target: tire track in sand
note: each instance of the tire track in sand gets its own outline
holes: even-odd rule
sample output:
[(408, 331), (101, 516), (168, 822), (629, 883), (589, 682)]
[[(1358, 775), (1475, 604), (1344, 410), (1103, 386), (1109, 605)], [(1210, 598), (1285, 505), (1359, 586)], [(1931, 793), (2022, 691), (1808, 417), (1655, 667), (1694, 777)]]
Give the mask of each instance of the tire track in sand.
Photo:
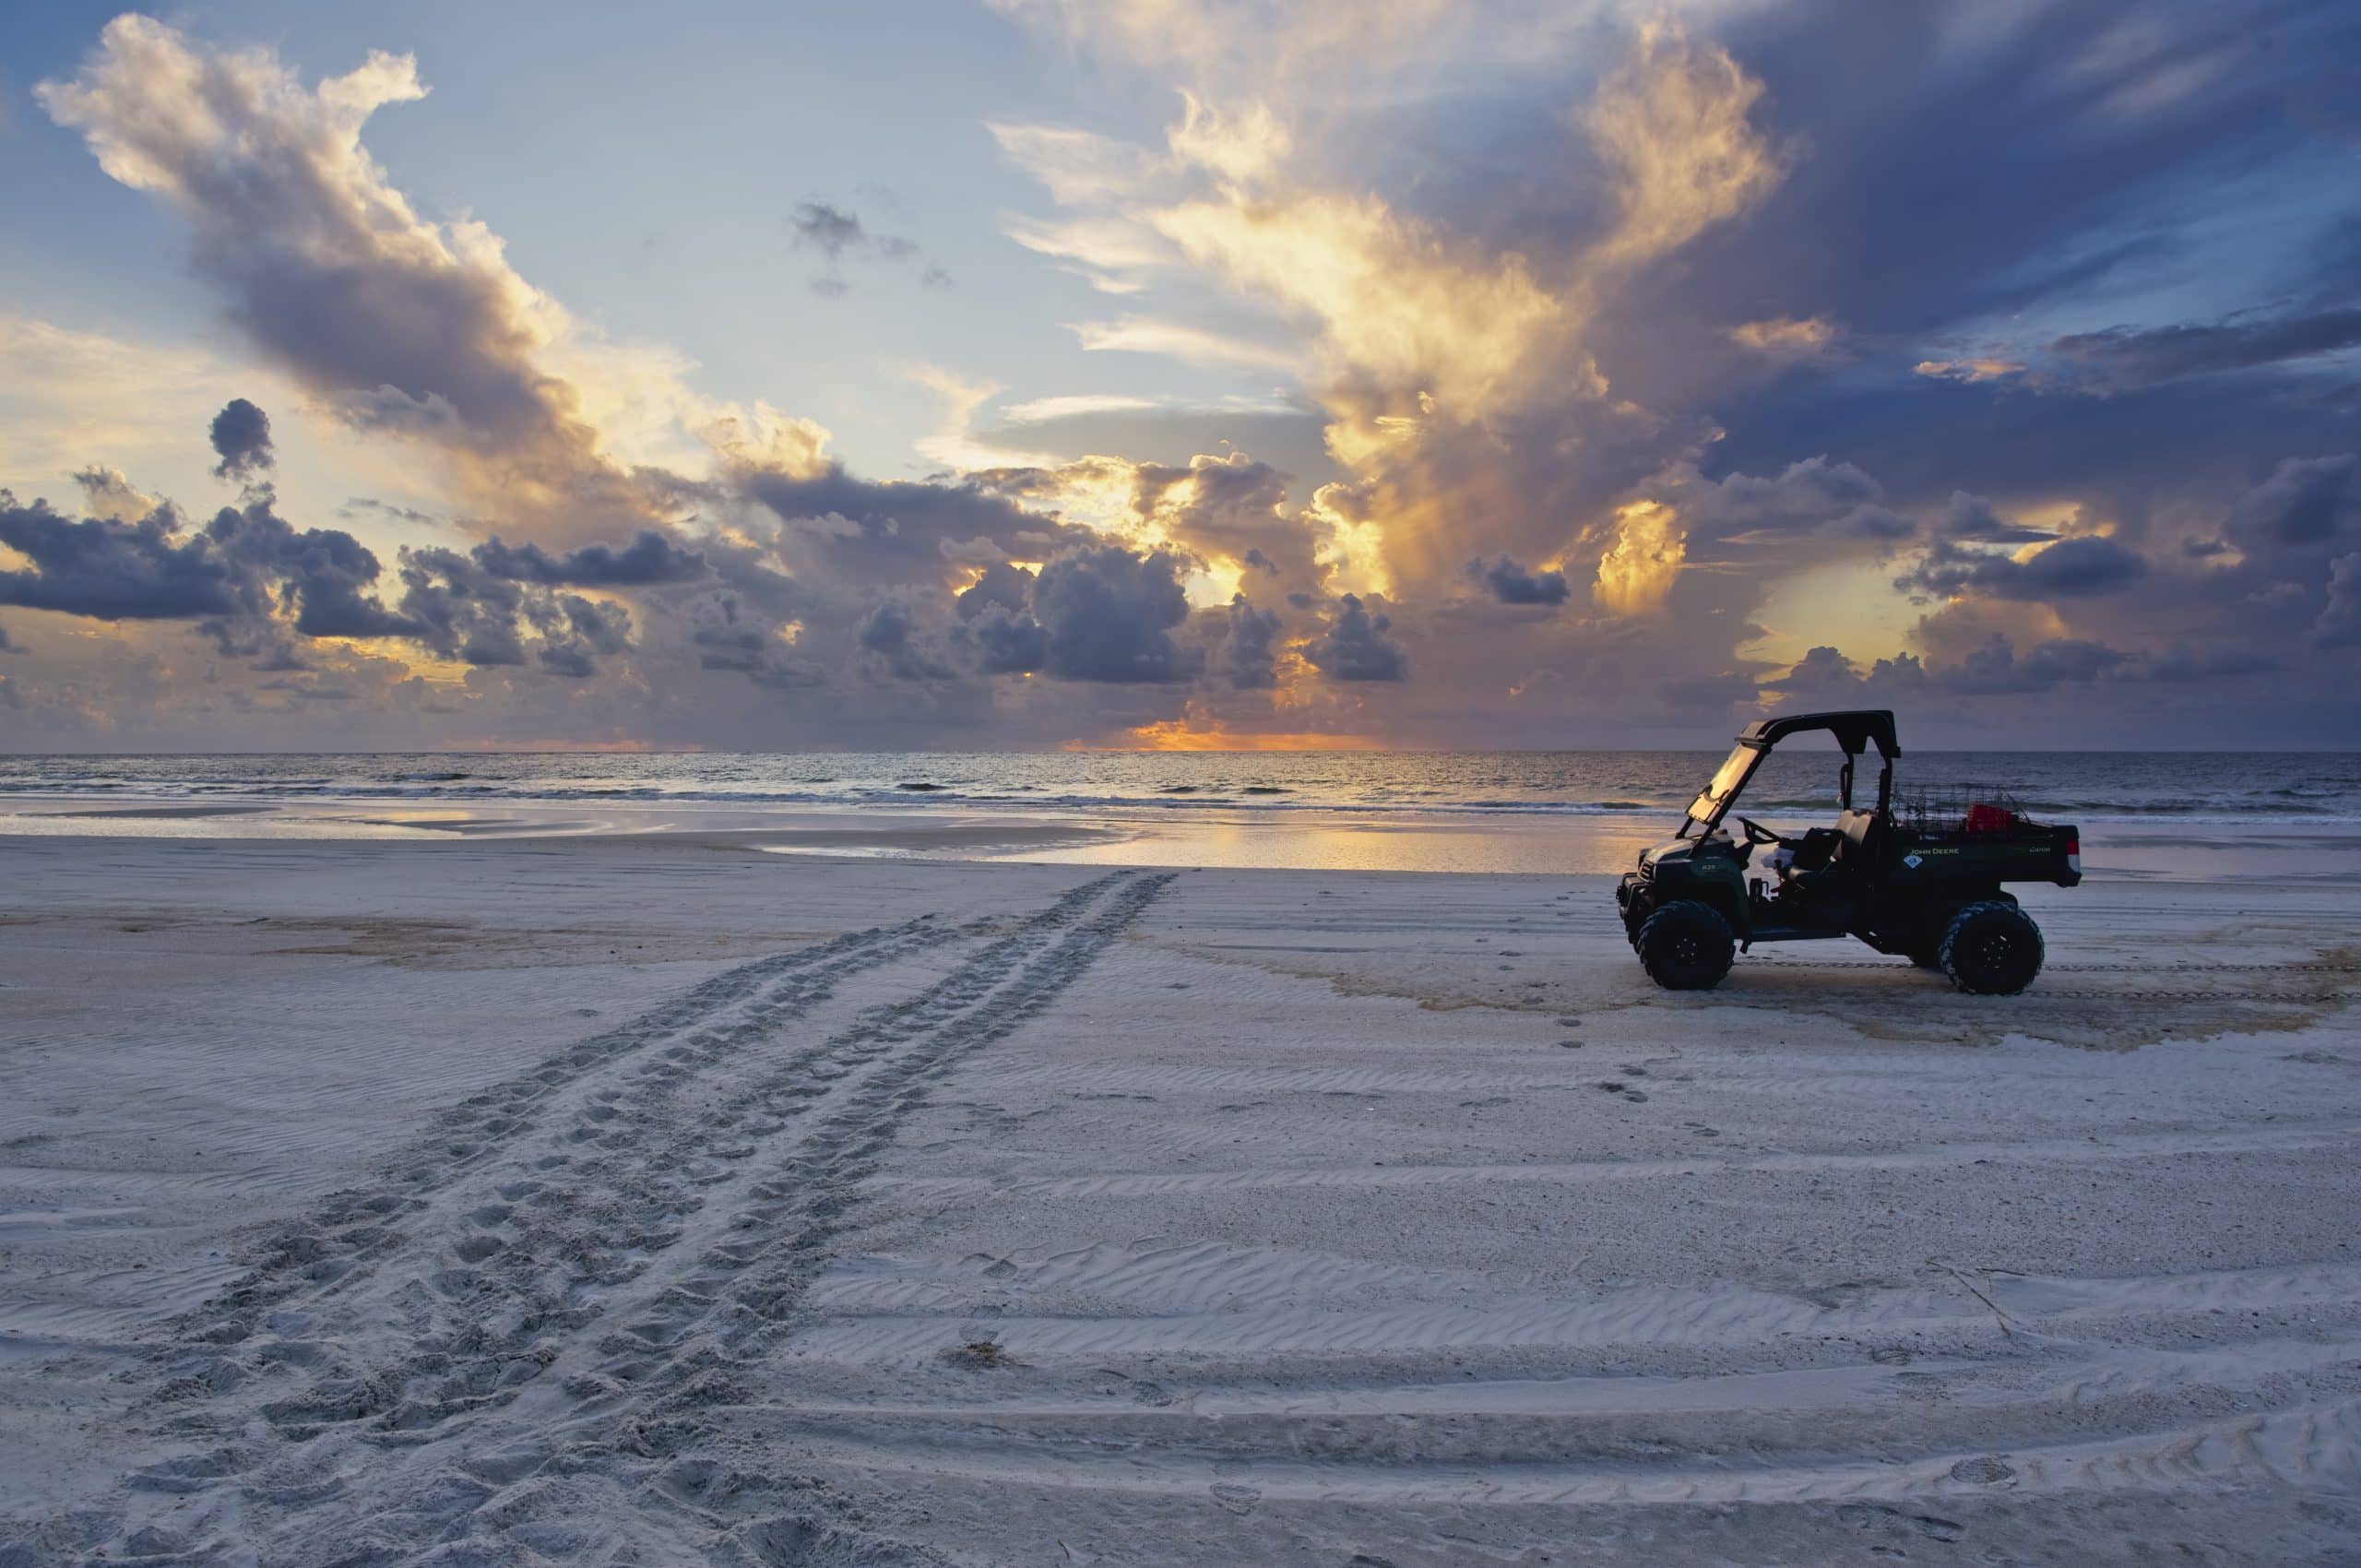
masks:
[(641, 1099), (732, 1052), (753, 1047), (828, 995), (847, 978), (959, 937), (956, 931), (928, 915), (890, 927), (872, 928), (742, 964), (710, 977), (614, 1028), (589, 1037), (440, 1113), (426, 1134), (384, 1163), (378, 1182), (330, 1194), (309, 1214), (279, 1228), (262, 1246), (253, 1271), (175, 1326), (182, 1336), (219, 1345), (243, 1344), (265, 1312), (351, 1289), (405, 1248), (472, 1178), (510, 1167), (504, 1186), (527, 1174), (517, 1153), (552, 1117), (582, 1112), (590, 1086), (637, 1064), (633, 1086)]
[[(178, 1495), (169, 1544), (176, 1560), (375, 1563), (417, 1561), (433, 1540), (516, 1538), (529, 1518), (563, 1534), (566, 1518), (595, 1516), (563, 1498), (647, 1482), (682, 1444), (714, 1435), (694, 1414), (728, 1395), (727, 1363), (765, 1356), (820, 1268), (860, 1183), (937, 1075), (960, 1057), (1013, 1031), (1056, 1000), (1172, 878), (1121, 873), (1075, 889), (908, 998), (867, 1009), (825, 1040), (760, 1062), (742, 1080), (703, 1086), (687, 1067), (669, 1078), (675, 1104), (621, 1109), (622, 1089), (584, 1096), (580, 1125), (596, 1153), (552, 1176), (503, 1183), (504, 1201), (445, 1218), (443, 1267), (410, 1271), (390, 1289), (320, 1303), (336, 1332), (285, 1336), (178, 1384), (193, 1406), (178, 1424), (189, 1438), (214, 1445), (134, 1476), (134, 1490)], [(804, 1519), (744, 1522), (748, 1503), (792, 1489), (773, 1468), (731, 1491), (730, 1521), (708, 1517), (693, 1534), (732, 1526), (756, 1560), (777, 1560), (776, 1544), (836, 1527)], [(247, 1378), (294, 1370), (296, 1387), (280, 1398), (257, 1397)], [(659, 1511), (701, 1513), (678, 1485), (658, 1489)], [(136, 1520), (107, 1532), (127, 1541)]]

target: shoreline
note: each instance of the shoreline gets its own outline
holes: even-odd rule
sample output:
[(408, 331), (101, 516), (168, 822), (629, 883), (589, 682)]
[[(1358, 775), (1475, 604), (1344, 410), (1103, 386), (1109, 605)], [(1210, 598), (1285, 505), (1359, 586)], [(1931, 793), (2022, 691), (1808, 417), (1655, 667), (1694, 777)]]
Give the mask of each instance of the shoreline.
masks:
[[(1678, 813), (1365, 810), (1111, 807), (1098, 810), (965, 804), (736, 806), (708, 802), (620, 803), (586, 808), (581, 802), (225, 801), (117, 797), (98, 804), (82, 796), (23, 794), (0, 800), (0, 843), (38, 838), (397, 843), (609, 841), (788, 855), (1203, 869), (1577, 875), (1620, 873), (1643, 849), (1672, 835)], [(2361, 875), (2361, 822), (2150, 816), (2082, 818), (2087, 876), (2198, 882)], [(1781, 812), (1774, 820), (1792, 830), (1818, 820), (1809, 813)]]

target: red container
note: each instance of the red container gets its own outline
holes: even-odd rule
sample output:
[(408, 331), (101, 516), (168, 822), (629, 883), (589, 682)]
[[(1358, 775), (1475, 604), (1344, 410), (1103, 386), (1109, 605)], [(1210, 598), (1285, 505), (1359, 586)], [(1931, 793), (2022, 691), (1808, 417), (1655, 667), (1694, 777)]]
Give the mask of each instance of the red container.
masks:
[(2014, 813), (1999, 805), (1988, 803), (1978, 803), (1970, 806), (1964, 822), (1964, 831), (1969, 834), (2007, 833), (2016, 826), (2017, 818)]

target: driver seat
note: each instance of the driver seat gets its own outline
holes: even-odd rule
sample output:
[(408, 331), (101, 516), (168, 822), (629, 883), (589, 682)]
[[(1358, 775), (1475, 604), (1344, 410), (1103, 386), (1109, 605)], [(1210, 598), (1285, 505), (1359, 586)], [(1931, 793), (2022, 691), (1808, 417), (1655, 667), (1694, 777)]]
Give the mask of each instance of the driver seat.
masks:
[(1856, 809), (1840, 812), (1836, 830), (1844, 843), (1839, 854), (1849, 857), (1866, 856), (1871, 849), (1870, 839), (1879, 820), (1875, 811)]

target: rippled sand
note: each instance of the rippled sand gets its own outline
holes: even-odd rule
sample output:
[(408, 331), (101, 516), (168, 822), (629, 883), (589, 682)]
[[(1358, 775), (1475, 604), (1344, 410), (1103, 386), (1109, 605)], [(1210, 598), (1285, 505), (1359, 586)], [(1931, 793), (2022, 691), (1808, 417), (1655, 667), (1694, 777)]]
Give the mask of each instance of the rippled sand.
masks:
[(1030, 1563), (2339, 1562), (2361, 1536), (2361, 898), (2349, 880), (2225, 873), (2243, 846), (2165, 846), (2071, 892), (2035, 889), (2051, 965), (2023, 998), (1973, 998), (1849, 944), (1762, 951), (1707, 996), (1657, 992), (1628, 956), (1601, 877), (1189, 870), (762, 854), (718, 834), (340, 842), (56, 837), (0, 843), (0, 1550), (6, 1562)]

